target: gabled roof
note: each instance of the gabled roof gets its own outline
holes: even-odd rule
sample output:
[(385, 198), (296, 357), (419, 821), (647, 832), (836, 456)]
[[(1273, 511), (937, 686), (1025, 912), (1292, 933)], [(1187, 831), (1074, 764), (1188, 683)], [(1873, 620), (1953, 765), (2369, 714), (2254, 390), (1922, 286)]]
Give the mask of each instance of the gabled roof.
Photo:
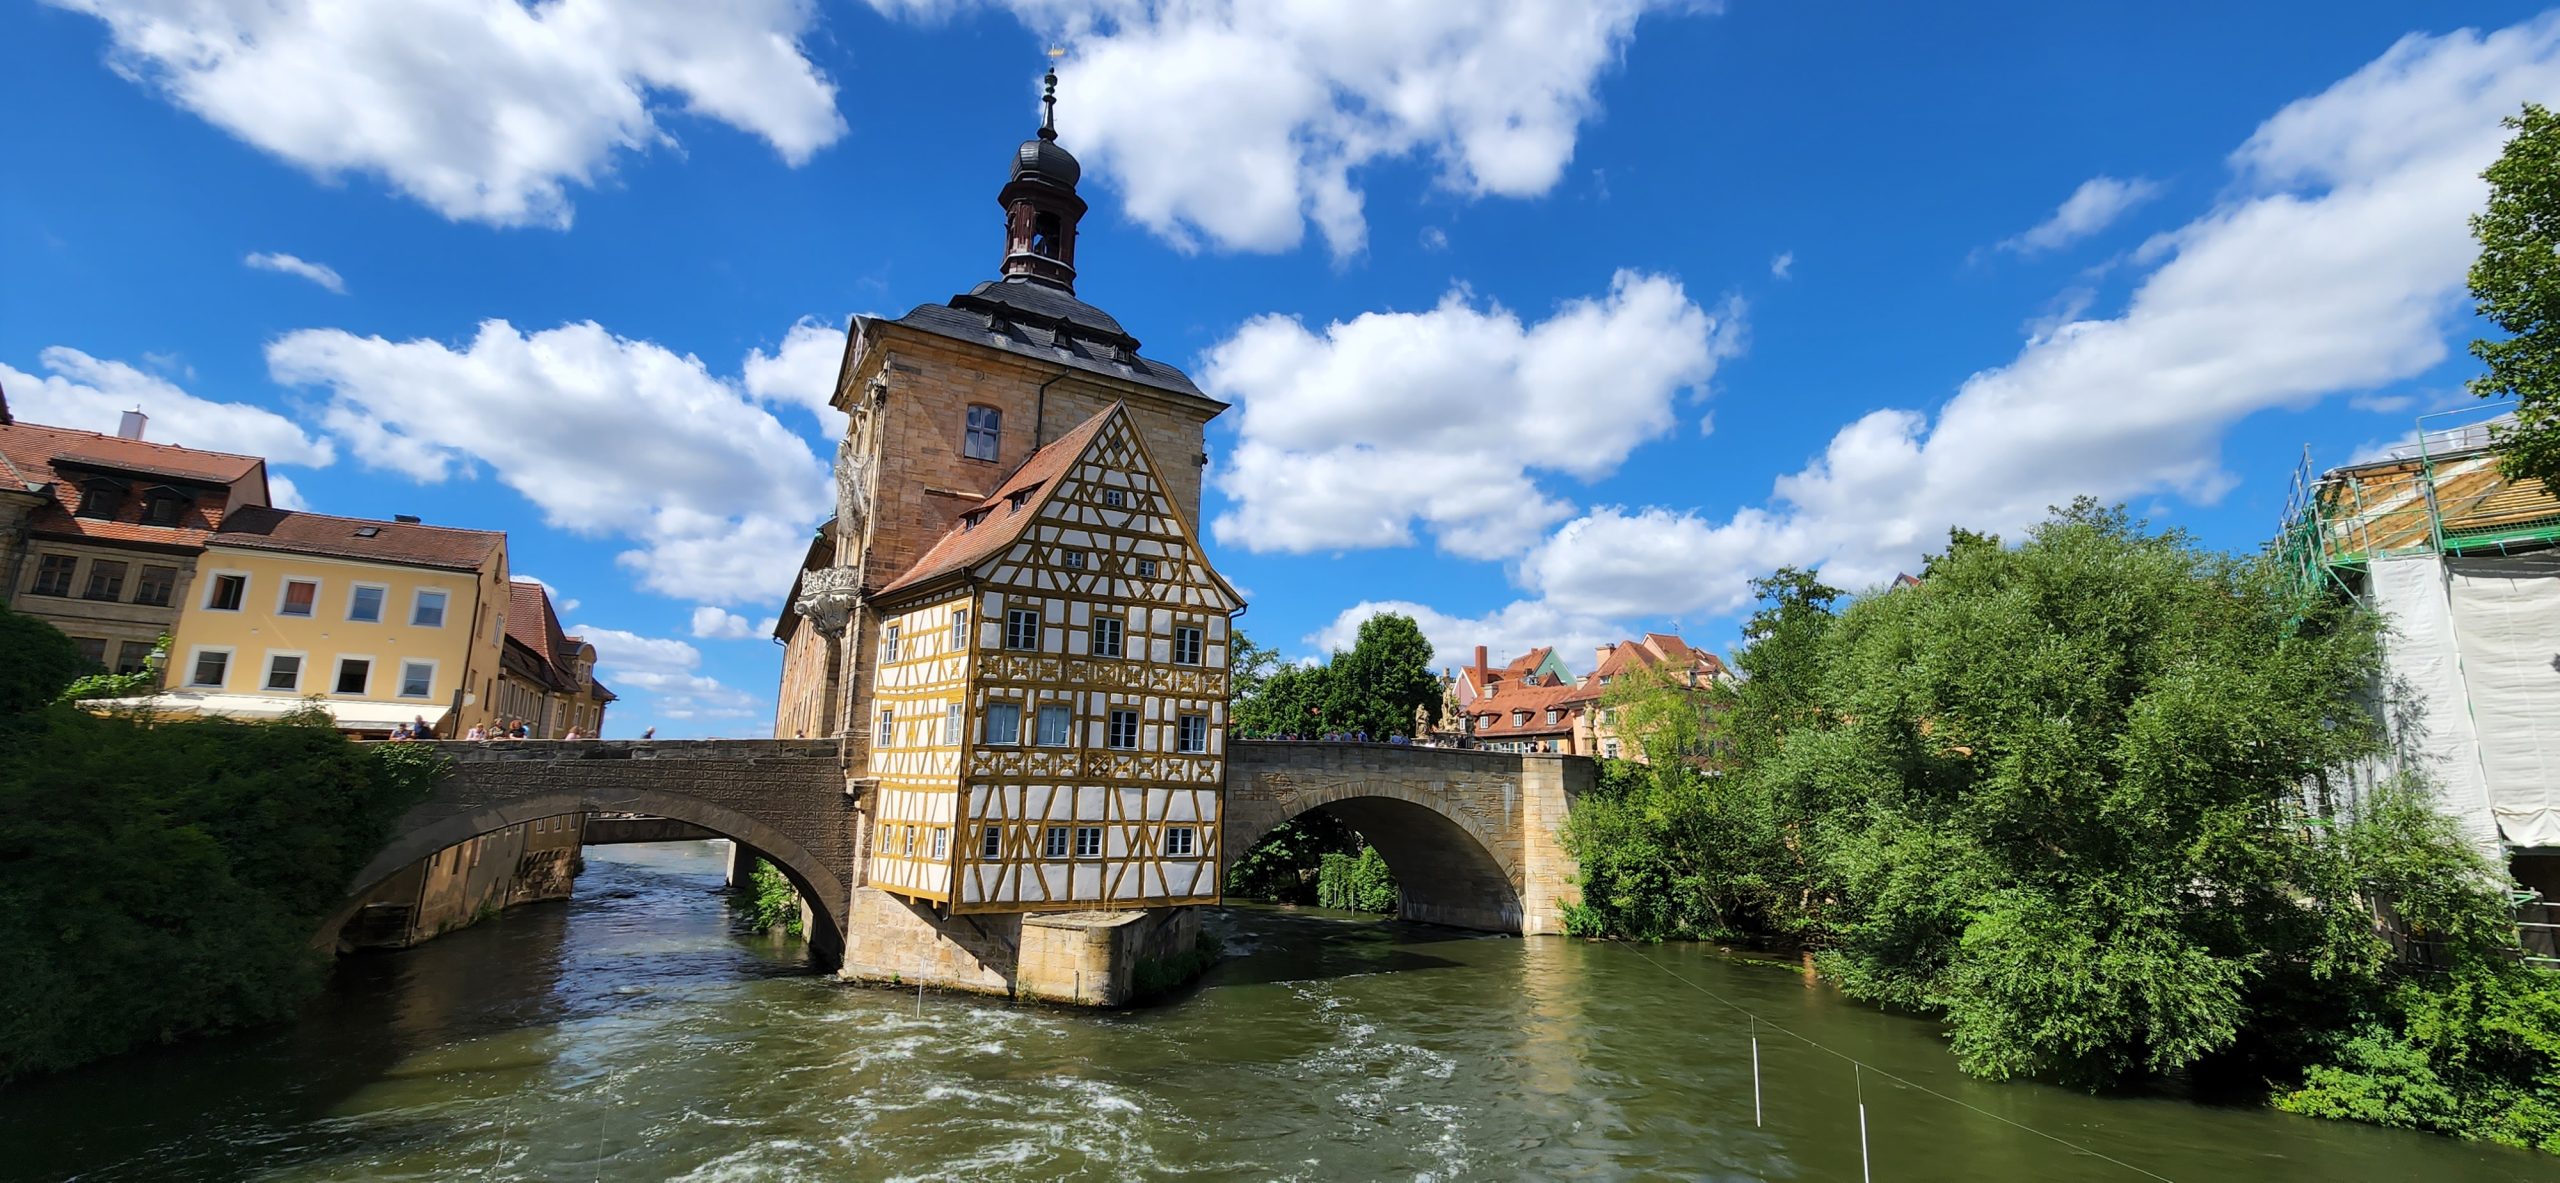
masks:
[(890, 580), (881, 590), (884, 595), (959, 572), (999, 553), (1016, 542), (1037, 516), (1037, 511), (1113, 415), (1123, 413), (1117, 402), (1034, 453), (988, 497), (961, 512), (957, 521), (905, 572)]
[[(47, 495), (53, 503), (35, 510), (28, 527), (37, 534), (181, 550), (197, 550), (223, 519), (226, 505), (236, 499), (263, 506), (268, 496), (264, 461), (257, 457), (207, 451), (40, 424), (0, 422), (0, 477), (11, 491), (26, 489)], [(105, 477), (125, 485), (170, 483), (222, 489), (226, 496), (198, 498), (176, 525), (154, 525), (143, 522), (144, 498), (128, 497), (112, 518), (78, 517), (87, 496), (83, 477)]]
[[(578, 693), (576, 662), (586, 644), (581, 637), (564, 633), (545, 588), (537, 582), (511, 578), (509, 607), (506, 623), (506, 642), (529, 664), (538, 669), (549, 688), (562, 693)], [(592, 696), (599, 701), (612, 701), (617, 697), (590, 674), (588, 681)]]
[(208, 544), (237, 548), (307, 554), (460, 571), (476, 571), (505, 544), (505, 533), (341, 517), (257, 506), (234, 511), (213, 534)]
[[(1474, 734), (1480, 738), (1512, 738), (1570, 733), (1584, 701), (1575, 682), (1553, 681), (1533, 683), (1498, 683), (1493, 693), (1475, 700), (1464, 709), (1479, 720)], [(1559, 711), (1558, 720), (1548, 723), (1544, 714), (1550, 707)], [(1517, 711), (1528, 711), (1527, 719), (1513, 723)], [(1494, 716), (1489, 722), (1484, 719), (1489, 714)]]

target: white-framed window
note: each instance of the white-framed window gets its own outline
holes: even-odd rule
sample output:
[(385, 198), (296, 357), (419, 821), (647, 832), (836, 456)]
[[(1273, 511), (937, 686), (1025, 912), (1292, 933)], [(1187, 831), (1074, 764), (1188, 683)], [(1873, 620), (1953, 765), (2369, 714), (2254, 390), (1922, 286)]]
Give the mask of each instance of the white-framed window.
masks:
[(306, 654), (299, 652), (269, 651), (265, 676), (262, 688), (267, 692), (298, 693), (302, 670)]
[(1102, 828), (1098, 826), (1080, 826), (1075, 828), (1075, 850), (1077, 858), (1099, 858), (1102, 852)]
[(1002, 843), (1002, 827), (995, 825), (986, 825), (982, 831), (981, 858), (988, 860), (1000, 858)]
[(422, 699), (432, 697), (438, 663), (430, 659), (409, 659), (402, 662), (398, 692), (398, 697)]
[(1092, 623), (1089, 645), (1089, 655), (1094, 657), (1119, 658), (1124, 655), (1124, 621), (1117, 616), (1097, 616)]
[(206, 580), (205, 609), (209, 611), (237, 612), (243, 610), (250, 577), (246, 572), (216, 571)]
[(910, 824), (901, 826), (903, 843), (902, 854), (910, 856), (914, 855), (915, 850), (916, 833), (919, 827)]
[(356, 583), (350, 587), (346, 618), (349, 622), (378, 623), (382, 621), (388, 592), (387, 585), (371, 583)]
[(1133, 749), (1138, 746), (1139, 730), (1139, 711), (1116, 709), (1109, 712), (1107, 741), (1108, 747), (1120, 749)]
[(370, 657), (356, 656), (341, 656), (337, 667), (333, 693), (341, 695), (363, 696), (368, 692), (371, 662)]
[(1124, 490), (1117, 488), (1105, 488), (1103, 492), (1103, 499), (1106, 507), (1118, 509), (1126, 506), (1126, 495)]
[(883, 626), (880, 645), (880, 660), (883, 665), (899, 661), (901, 626), (893, 623)]
[(1015, 745), (1020, 742), (1021, 708), (1017, 703), (991, 702), (986, 706), (982, 726), (981, 743), (988, 745)]
[(1143, 579), (1154, 579), (1157, 575), (1157, 562), (1152, 559), (1138, 559), (1136, 563), (1137, 577)]
[(1011, 609), (1006, 614), (1005, 647), (1010, 650), (1024, 650), (1037, 651), (1041, 645), (1042, 622), (1040, 611), (1034, 609)]
[(965, 458), (994, 462), (999, 456), (1001, 412), (992, 406), (972, 405), (967, 408), (963, 452)]
[(444, 623), (449, 596), (446, 591), (437, 589), (419, 589), (415, 594), (410, 622), (413, 627), (442, 628)]
[(932, 845), (930, 857), (937, 861), (944, 860), (949, 854), (950, 827), (936, 827), (932, 834)]
[(1189, 826), (1170, 826), (1165, 833), (1165, 854), (1169, 857), (1192, 857), (1196, 855), (1196, 830)]
[(226, 681), (229, 662), (235, 651), (230, 647), (215, 647), (197, 646), (190, 653), (188, 685), (192, 687), (221, 689)]
[(1185, 715), (1179, 717), (1177, 735), (1177, 751), (1184, 753), (1203, 753), (1207, 752), (1208, 720), (1204, 715)]
[(276, 614), (282, 617), (299, 617), (306, 618), (314, 616), (320, 588), (317, 580), (298, 578), (287, 578), (282, 582)]
[(1618, 758), (1621, 752), (1620, 743), (1616, 738), (1603, 740), (1603, 755), (1607, 758)]
[(969, 613), (966, 608), (953, 610), (950, 623), (949, 643), (952, 651), (961, 651), (968, 648), (968, 627)]
[(962, 741), (964, 708), (961, 703), (954, 702), (946, 704), (946, 712), (944, 718), (940, 742), (946, 746), (958, 746)]
[(875, 736), (875, 747), (894, 747), (895, 731), (895, 719), (894, 708), (883, 707), (878, 713)]
[(1175, 663), (1196, 665), (1201, 663), (1203, 654), (1203, 631), (1196, 627), (1178, 627), (1174, 631), (1173, 656)]
[(1043, 853), (1045, 858), (1054, 859), (1067, 858), (1069, 851), (1069, 828), (1062, 826), (1050, 826), (1045, 829)]
[(1072, 722), (1070, 709), (1063, 705), (1044, 705), (1038, 708), (1036, 741), (1039, 746), (1066, 746), (1072, 744)]
[(1072, 570), (1080, 570), (1085, 569), (1087, 562), (1087, 553), (1081, 550), (1067, 550), (1061, 556), (1061, 561), (1064, 568)]

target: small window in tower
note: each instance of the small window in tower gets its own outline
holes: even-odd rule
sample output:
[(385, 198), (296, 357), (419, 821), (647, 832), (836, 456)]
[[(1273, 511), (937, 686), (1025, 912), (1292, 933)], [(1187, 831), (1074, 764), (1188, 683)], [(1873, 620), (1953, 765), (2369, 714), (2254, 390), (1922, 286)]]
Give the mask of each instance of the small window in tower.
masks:
[(1001, 413), (996, 408), (978, 405), (967, 407), (963, 454), (966, 458), (992, 462), (998, 459)]
[(1043, 212), (1037, 215), (1031, 247), (1032, 252), (1046, 257), (1055, 258), (1059, 257), (1058, 240), (1060, 228), (1060, 221), (1055, 213)]

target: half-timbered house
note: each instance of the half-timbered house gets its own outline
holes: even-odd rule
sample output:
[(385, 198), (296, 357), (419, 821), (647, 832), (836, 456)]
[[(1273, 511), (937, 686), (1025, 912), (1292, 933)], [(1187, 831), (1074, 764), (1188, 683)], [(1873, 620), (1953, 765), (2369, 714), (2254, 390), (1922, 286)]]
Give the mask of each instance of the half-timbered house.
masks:
[(882, 889), (959, 913), (1166, 906), (1216, 902), (1230, 618), (1242, 602), (1211, 566), (1121, 406), (1112, 406), (1033, 455), (995, 493), (963, 511), (947, 533), (875, 598), (881, 621), (870, 763), (879, 791), (869, 882)]

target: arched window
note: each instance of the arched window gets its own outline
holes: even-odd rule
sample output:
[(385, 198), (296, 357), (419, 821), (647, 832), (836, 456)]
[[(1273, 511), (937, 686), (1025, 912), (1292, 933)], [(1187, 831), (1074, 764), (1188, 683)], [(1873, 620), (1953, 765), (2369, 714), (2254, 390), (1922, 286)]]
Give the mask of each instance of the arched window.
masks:
[(963, 455), (968, 458), (993, 462), (998, 459), (1001, 413), (996, 408), (982, 405), (972, 405), (967, 408)]

